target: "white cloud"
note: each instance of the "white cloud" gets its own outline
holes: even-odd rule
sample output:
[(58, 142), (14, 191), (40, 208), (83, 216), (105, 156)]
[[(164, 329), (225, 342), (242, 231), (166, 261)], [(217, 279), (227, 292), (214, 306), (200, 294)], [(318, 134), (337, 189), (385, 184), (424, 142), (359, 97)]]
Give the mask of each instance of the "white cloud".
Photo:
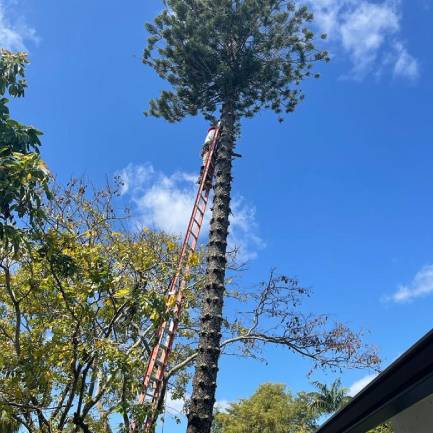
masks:
[(229, 408), (230, 407), (232, 402), (231, 402), (227, 400), (219, 400), (218, 402), (217, 400), (214, 406), (215, 410), (225, 413)]
[(19, 17), (14, 20), (11, 19), (10, 14), (10, 5), (18, 9), (19, 5), (15, 2), (0, 0), (0, 47), (10, 50), (27, 50), (26, 45), (26, 41), (29, 41), (37, 43), (39, 39), (38, 38), (35, 30), (27, 25), (23, 17)]
[(399, 42), (395, 43), (395, 47), (397, 54), (397, 60), (394, 66), (394, 75), (404, 77), (409, 79), (414, 80), (419, 77), (419, 66), (418, 62), (414, 57), (410, 55), (405, 47)]
[[(143, 165), (129, 165), (117, 173), (124, 182), (120, 193), (129, 195), (134, 203), (133, 215), (138, 225), (152, 227), (172, 234), (183, 235), (185, 231), (191, 212), (197, 188), (196, 181), (198, 175), (182, 172), (178, 172), (168, 175), (154, 169), (152, 165), (148, 163)], [(238, 260), (245, 261), (255, 258), (258, 249), (263, 248), (263, 242), (257, 234), (257, 226), (254, 207), (248, 205), (242, 197), (235, 197), (232, 202), (232, 210), (229, 241), (229, 249), (238, 248)], [(202, 229), (202, 235), (207, 234), (209, 226), (210, 212), (207, 211)]]
[(241, 196), (233, 198), (231, 206), (232, 212), (230, 220), (229, 248), (237, 248), (238, 250), (237, 258), (241, 261), (247, 261), (256, 258), (258, 250), (262, 249), (265, 245), (264, 241), (257, 235), (258, 227), (255, 216), (255, 208), (247, 204)]
[(348, 395), (352, 397), (359, 393), (362, 389), (366, 387), (369, 383), (377, 377), (377, 374), (372, 374), (361, 378), (362, 379), (356, 381), (350, 386), (349, 390)]
[(365, 2), (360, 4), (357, 8), (344, 15), (344, 20), (340, 28), (342, 44), (345, 50), (350, 54), (353, 64), (353, 71), (356, 77), (361, 77), (370, 70), (376, 61), (380, 49), (383, 45), (386, 37), (398, 31), (399, 27), (399, 20), (395, 10), (387, 4), (374, 4)]
[[(183, 234), (190, 215), (194, 200), (195, 184), (196, 177), (191, 174), (177, 172), (169, 176), (155, 170), (151, 164), (137, 165), (130, 164), (118, 173), (123, 181), (122, 194), (129, 194), (136, 205), (134, 211), (138, 223), (174, 234), (179, 235)], [(205, 226), (206, 228), (209, 220), (205, 220)]]
[(371, 73), (377, 73), (390, 64), (392, 65), (394, 76), (413, 79), (417, 77), (419, 72), (418, 62), (407, 50), (400, 38), (401, 28), (401, 15), (400, 0), (383, 0), (379, 2), (374, 2), (370, 0), (308, 0), (315, 15), (316, 21), (321, 31), (327, 33), (330, 42), (337, 52), (342, 51), (348, 56), (352, 64), (350, 77), (359, 80)]
[(421, 269), (415, 276), (409, 285), (404, 285), (400, 286), (398, 290), (390, 296), (385, 299), (392, 301), (398, 303), (408, 302), (420, 297), (423, 297), (433, 293), (433, 265), (429, 265)]

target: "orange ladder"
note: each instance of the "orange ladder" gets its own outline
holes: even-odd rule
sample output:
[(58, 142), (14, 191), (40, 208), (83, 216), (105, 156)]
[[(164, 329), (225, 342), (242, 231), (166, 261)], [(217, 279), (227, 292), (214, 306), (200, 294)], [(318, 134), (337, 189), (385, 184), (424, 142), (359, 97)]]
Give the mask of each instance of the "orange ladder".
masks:
[[(139, 396), (139, 404), (150, 403), (150, 409), (144, 421), (143, 433), (150, 433), (158, 415), (164, 384), (164, 378), (183, 306), (184, 290), (189, 273), (191, 256), (195, 252), (209, 197), (210, 187), (214, 173), (214, 157), (220, 133), (220, 127), (216, 126), (214, 137), (209, 147), (209, 151), (202, 175), (200, 183), (178, 261), (176, 272), (170, 283), (168, 290), (169, 300), (175, 297), (176, 301), (173, 307), (166, 307), (169, 318), (159, 325), (156, 336), (156, 342), (152, 349), (145, 371), (142, 391)], [(131, 422), (131, 433), (137, 433), (137, 423)]]

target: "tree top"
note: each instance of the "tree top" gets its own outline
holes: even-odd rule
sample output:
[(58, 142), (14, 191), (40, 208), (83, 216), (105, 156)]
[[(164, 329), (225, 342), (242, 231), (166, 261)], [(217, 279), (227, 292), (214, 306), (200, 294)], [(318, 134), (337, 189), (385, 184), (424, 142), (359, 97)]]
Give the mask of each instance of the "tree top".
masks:
[(236, 117), (251, 117), (262, 108), (271, 109), (279, 115), (293, 111), (303, 96), (300, 85), (304, 78), (319, 75), (311, 72), (314, 62), (328, 59), (328, 53), (318, 48), (319, 44), (312, 29), (313, 16), (307, 7), (298, 5), (296, 1), (278, 0), (167, 0), (165, 9), (151, 23), (145, 24), (149, 35), (143, 57), (144, 63), (150, 65), (160, 76), (171, 84), (171, 89), (162, 91), (158, 98), (150, 101), (150, 107), (146, 114), (164, 118), (175, 123), (188, 115), (202, 114), (209, 119), (213, 119), (216, 112), (228, 101), (234, 104)]

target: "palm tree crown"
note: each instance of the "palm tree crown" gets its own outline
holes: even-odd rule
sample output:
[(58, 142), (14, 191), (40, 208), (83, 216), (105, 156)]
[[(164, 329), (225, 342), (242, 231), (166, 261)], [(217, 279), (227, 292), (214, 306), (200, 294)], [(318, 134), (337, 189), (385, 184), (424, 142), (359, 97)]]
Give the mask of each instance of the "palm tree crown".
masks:
[(310, 393), (311, 399), (312, 397), (311, 409), (318, 412), (320, 414), (328, 414), (333, 413), (340, 409), (348, 403), (351, 398), (348, 394), (348, 389), (341, 386), (341, 380), (337, 379), (329, 387), (325, 384), (316, 381), (312, 383), (318, 391)]

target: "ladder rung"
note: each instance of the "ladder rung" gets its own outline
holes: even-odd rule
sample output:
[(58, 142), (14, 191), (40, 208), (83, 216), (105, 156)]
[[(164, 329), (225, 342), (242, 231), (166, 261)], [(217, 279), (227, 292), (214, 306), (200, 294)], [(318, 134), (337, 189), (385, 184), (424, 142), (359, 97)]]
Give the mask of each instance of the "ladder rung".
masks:
[(166, 338), (167, 339), (172, 337), (173, 335), (173, 331), (170, 331), (168, 330), (164, 333), (163, 338)]
[(155, 366), (156, 364), (159, 368), (160, 367), (164, 365), (163, 361), (162, 363), (159, 359), (155, 361)]
[(168, 349), (168, 345), (167, 347), (164, 343), (160, 343), (159, 346), (161, 348), (164, 350), (167, 350)]
[(158, 383), (162, 381), (162, 379), (155, 376), (151, 376), (150, 378), (150, 382), (151, 381), (155, 383)]
[(161, 351), (160, 353), (160, 357), (162, 357), (164, 352), (165, 354), (167, 350), (165, 345), (164, 347), (160, 347)]
[(164, 334), (163, 332), (164, 335), (169, 335), (171, 333), (170, 326), (169, 324), (164, 330)]
[(161, 342), (165, 333), (166, 333), (166, 329), (168, 328), (164, 327), (164, 329), (160, 330), (159, 335), (159, 342)]

